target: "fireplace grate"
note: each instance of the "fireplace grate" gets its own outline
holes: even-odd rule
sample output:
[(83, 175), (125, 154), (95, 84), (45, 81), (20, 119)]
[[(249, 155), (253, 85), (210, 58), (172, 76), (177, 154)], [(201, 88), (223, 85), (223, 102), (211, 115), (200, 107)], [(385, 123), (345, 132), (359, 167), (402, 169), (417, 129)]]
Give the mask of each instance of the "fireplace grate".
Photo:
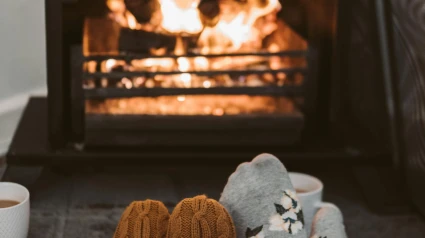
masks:
[[(302, 83), (294, 82), (296, 78), (305, 78), (307, 71), (307, 67), (303, 66), (283, 66), (271, 68), (271, 67), (262, 65), (258, 66), (247, 67), (236, 69), (191, 70), (187, 71), (173, 70), (147, 70), (125, 71), (125, 70), (106, 72), (102, 72), (99, 68), (94, 72), (83, 72), (82, 78), (84, 83), (91, 81), (95, 83), (93, 85), (84, 89), (84, 94), (87, 99), (118, 98), (125, 97), (150, 97), (180, 95), (238, 95), (261, 96), (276, 96), (301, 97), (303, 93), (302, 87)], [(152, 78), (158, 75), (170, 75), (189, 74), (191, 75), (211, 77), (222, 75), (228, 75), (233, 78), (242, 77), (246, 75), (256, 75), (261, 76), (266, 74), (276, 79), (278, 74), (283, 73), (288, 80), (284, 85), (278, 85), (274, 83), (270, 83), (266, 85), (258, 86), (235, 85), (230, 87), (217, 86), (213, 87), (153, 87), (149, 88), (145, 87), (136, 87), (126, 88), (101, 86), (100, 81), (106, 79), (113, 85), (124, 78), (141, 77)], [(193, 53), (182, 55), (148, 55), (129, 53), (124, 53), (116, 55), (95, 55), (84, 57), (84, 63), (94, 62), (98, 65), (108, 60), (122, 60), (129, 66), (133, 60), (154, 59), (173, 59), (184, 58), (189, 59), (198, 57), (211, 58), (227, 57), (227, 58), (246, 57), (261, 57), (265, 60), (271, 57), (306, 58), (307, 51), (297, 51), (263, 52), (239, 53), (211, 54), (205, 54)]]

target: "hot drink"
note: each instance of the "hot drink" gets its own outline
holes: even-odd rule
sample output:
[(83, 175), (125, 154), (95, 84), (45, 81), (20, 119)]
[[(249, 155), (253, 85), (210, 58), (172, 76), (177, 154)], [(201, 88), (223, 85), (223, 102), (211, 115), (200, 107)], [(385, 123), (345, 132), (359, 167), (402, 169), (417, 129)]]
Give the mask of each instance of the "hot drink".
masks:
[(308, 192), (307, 190), (303, 189), (295, 188), (297, 194), (300, 194)]
[(0, 208), (6, 208), (14, 206), (19, 204), (20, 202), (12, 200), (0, 200)]

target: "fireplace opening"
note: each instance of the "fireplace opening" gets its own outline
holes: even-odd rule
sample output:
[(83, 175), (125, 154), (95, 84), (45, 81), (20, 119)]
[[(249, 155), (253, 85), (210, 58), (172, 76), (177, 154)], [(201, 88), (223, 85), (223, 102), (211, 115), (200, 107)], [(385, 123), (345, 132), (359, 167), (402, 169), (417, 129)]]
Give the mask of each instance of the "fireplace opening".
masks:
[(260, 153), (267, 152), (295, 162), (347, 161), (359, 162), (382, 161), (387, 154), (390, 136), (383, 136), (389, 131), (383, 79), (378, 38), (372, 19), (373, 15), (336, 0), (180, 0), (46, 0), (46, 49), (48, 98), (31, 98), (24, 113), (8, 155), (19, 161), (68, 161), (123, 161), (139, 163), (170, 161), (198, 161), (207, 162), (245, 160)]
[[(106, 0), (98, 8), (107, 8), (102, 14), (86, 14), (83, 21), (82, 46), (73, 49), (73, 77), (78, 82), (74, 91), (80, 92), (80, 85), (84, 94), (83, 122), (77, 118), (76, 127), (83, 125), (84, 144), (99, 145), (108, 144), (108, 138), (115, 145), (147, 145), (151, 139), (139, 139), (154, 130), (174, 132), (185, 127), (184, 133), (187, 138), (196, 131), (195, 135), (188, 143), (201, 139), (202, 131), (211, 131), (205, 135), (211, 136), (212, 128), (223, 135), (217, 137), (216, 143), (229, 146), (226, 134), (234, 130), (250, 131), (261, 138), (259, 130), (280, 134), (280, 138), (272, 142), (277, 136), (269, 136), (270, 145), (292, 144), (300, 140), (304, 124), (303, 106), (304, 102), (303, 86), (308, 76), (307, 56), (308, 41), (294, 31), (279, 15), (283, 6), (279, 0), (183, 0), (150, 0), (146, 1), (124, 0)], [(91, 5), (87, 12), (98, 12), (96, 6)], [(181, 140), (172, 142), (168, 139), (163, 139), (173, 145), (181, 144)], [(159, 138), (154, 144), (163, 142)], [(252, 140), (255, 145), (259, 140)]]

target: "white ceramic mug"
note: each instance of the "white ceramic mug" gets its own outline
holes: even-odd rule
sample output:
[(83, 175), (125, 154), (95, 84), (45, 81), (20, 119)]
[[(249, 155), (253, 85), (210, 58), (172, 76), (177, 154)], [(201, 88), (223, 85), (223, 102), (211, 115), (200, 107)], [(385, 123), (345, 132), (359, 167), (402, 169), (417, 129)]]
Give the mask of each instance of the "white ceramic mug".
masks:
[(312, 224), (313, 219), (315, 215), (319, 208), (326, 206), (334, 206), (331, 204), (322, 202), (323, 187), (323, 183), (318, 179), (312, 176), (305, 174), (293, 172), (289, 172), (289, 176), (294, 188), (296, 189), (298, 198), (301, 203), (304, 216), (304, 226), (309, 236), (310, 235)]
[(4, 182), (0, 182), (0, 200), (10, 200), (15, 201), (20, 203), (10, 207), (0, 208), (0, 238), (26, 238), (28, 234), (30, 213), (30, 195), (28, 190), (24, 186), (14, 183)]

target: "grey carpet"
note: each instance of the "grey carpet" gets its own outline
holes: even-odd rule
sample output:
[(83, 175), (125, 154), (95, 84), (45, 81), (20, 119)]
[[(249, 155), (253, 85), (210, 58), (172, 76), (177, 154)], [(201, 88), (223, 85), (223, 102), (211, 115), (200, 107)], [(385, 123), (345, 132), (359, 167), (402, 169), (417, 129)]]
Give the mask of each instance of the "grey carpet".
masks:
[[(205, 167), (197, 167), (167, 168), (147, 167), (87, 169), (77, 169), (68, 174), (63, 172), (46, 169), (40, 174), (38, 169), (26, 169), (11, 167), (8, 173), (8, 180), (18, 181), (30, 187), (32, 208), (29, 238), (111, 238), (124, 207), (133, 200), (154, 199), (163, 201), (170, 210), (182, 199), (200, 194), (205, 194), (213, 198), (218, 199), (228, 177), (233, 171), (234, 167)], [(325, 200), (336, 204), (343, 212), (348, 235), (351, 238), (404, 237), (415, 238), (425, 237), (425, 222), (420, 216), (412, 212), (403, 214), (382, 216), (373, 213), (366, 208), (365, 204), (350, 170), (342, 167), (336, 167), (325, 170), (316, 170), (306, 171), (322, 179), (325, 185)]]

